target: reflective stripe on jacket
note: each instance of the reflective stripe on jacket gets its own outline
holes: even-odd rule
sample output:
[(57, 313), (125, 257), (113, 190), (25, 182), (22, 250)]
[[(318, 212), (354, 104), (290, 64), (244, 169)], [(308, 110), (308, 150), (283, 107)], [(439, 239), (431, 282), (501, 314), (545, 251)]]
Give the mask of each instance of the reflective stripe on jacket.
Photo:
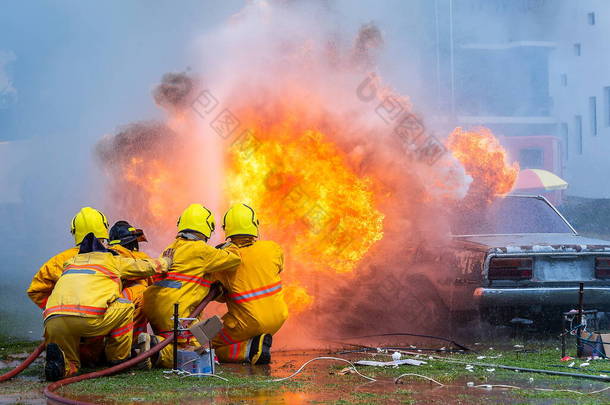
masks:
[[(62, 252), (54, 256), (45, 263), (34, 276), (28, 289), (27, 293), (31, 300), (38, 306), (43, 309), (45, 308), (47, 301), (55, 285), (61, 276), (64, 270), (64, 263), (78, 254), (80, 248), (74, 247)], [(122, 256), (137, 259), (148, 259), (150, 258), (146, 253), (138, 251), (131, 251), (119, 245), (115, 245), (110, 247)], [(140, 284), (148, 286), (150, 282), (145, 278), (140, 278), (124, 282), (124, 288), (134, 284)]]
[(78, 254), (79, 248), (76, 246), (54, 256), (45, 263), (34, 276), (28, 289), (27, 293), (31, 300), (38, 306), (43, 309), (45, 308), (49, 296), (50, 296), (57, 281), (63, 273), (64, 263)]
[(103, 316), (108, 305), (120, 297), (122, 287), (121, 278), (139, 278), (149, 276), (158, 271), (167, 269), (167, 262), (163, 259), (136, 259), (116, 256), (108, 252), (92, 252), (77, 255), (67, 261), (64, 267), (64, 271), (55, 286), (49, 298), (43, 315), (45, 319), (51, 315), (74, 315), (86, 317)]
[(258, 299), (273, 295), (281, 291), (282, 287), (281, 281), (252, 290), (239, 293), (233, 293), (229, 294), (229, 298), (236, 303), (241, 303)]
[[(111, 245), (109, 248), (117, 252), (124, 257), (130, 257), (136, 259), (150, 259), (150, 256), (144, 252), (140, 251), (136, 251), (130, 250), (121, 245), (117, 244), (118, 245)], [(152, 284), (152, 277), (146, 277), (148, 278), (127, 279), (123, 279), (123, 288), (124, 290), (135, 285), (142, 285), (146, 287)]]
[(253, 331), (260, 330), (279, 328), (288, 316), (288, 310), (284, 299), (280, 274), (283, 269), (283, 252), (280, 246), (272, 241), (256, 241), (251, 244), (238, 248), (243, 261), (236, 271), (219, 273), (214, 275), (214, 281), (220, 281), (227, 291), (226, 298), (228, 313), (233, 316), (227, 318), (225, 325), (230, 329), (236, 327), (228, 324), (235, 322), (245, 329), (252, 328)]
[(156, 332), (169, 330), (172, 326), (173, 303), (179, 303), (180, 316), (187, 316), (201, 301), (208, 294), (210, 285), (209, 273), (220, 273), (236, 269), (240, 263), (239, 251), (236, 246), (230, 245), (224, 249), (217, 249), (200, 240), (189, 240), (178, 238), (165, 249), (173, 251), (173, 264), (169, 271), (166, 275), (154, 277), (154, 283), (144, 293), (144, 310), (146, 315)]

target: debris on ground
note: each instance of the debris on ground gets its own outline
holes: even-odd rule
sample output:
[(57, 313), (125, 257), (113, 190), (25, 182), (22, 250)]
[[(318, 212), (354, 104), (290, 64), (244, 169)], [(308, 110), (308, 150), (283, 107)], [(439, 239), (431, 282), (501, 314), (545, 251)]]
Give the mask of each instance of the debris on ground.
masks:
[(382, 367), (393, 366), (408, 365), (419, 366), (423, 364), (427, 364), (425, 361), (412, 359), (405, 359), (401, 360), (397, 360), (389, 361), (385, 362), (381, 361), (361, 360), (354, 363), (355, 365), (364, 366), (371, 366)]
[(346, 367), (337, 372), (329, 372), (329, 374), (334, 375), (332, 374), (340, 375), (355, 374), (356, 372), (356, 370), (354, 368), (350, 367)]
[(9, 354), (8, 357), (14, 359), (27, 359), (25, 358), (29, 357), (30, 353), (24, 352), (20, 353), (17, 353)]
[(14, 361), (10, 361), (6, 362), (0, 361), (0, 369), (7, 368), (14, 368), (20, 365), (21, 363), (21, 361), (17, 360), (12, 360)]

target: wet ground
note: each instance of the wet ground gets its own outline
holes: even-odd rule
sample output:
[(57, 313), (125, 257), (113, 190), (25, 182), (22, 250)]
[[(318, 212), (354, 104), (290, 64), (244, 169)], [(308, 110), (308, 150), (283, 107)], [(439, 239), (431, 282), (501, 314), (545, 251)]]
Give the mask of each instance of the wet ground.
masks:
[[(423, 379), (407, 380), (403, 383), (396, 384), (391, 376), (375, 376), (376, 381), (370, 381), (346, 370), (349, 364), (336, 360), (324, 360), (320, 359), (311, 363), (293, 379), (288, 387), (276, 383), (264, 388), (258, 384), (254, 389), (246, 384), (224, 384), (219, 380), (212, 386), (199, 384), (207, 377), (190, 377), (192, 392), (198, 394), (191, 397), (187, 395), (180, 398), (180, 403), (189, 404), (224, 404), (249, 403), (264, 404), (361, 403), (448, 403), (470, 403), (476, 398), (488, 401), (492, 399), (499, 403), (505, 403), (503, 391), (487, 392), (466, 387), (465, 381), (455, 386), (441, 386)], [(302, 364), (318, 356), (335, 356), (325, 352), (286, 352), (275, 354), (272, 363), (268, 366), (253, 366), (232, 364), (219, 366), (218, 376), (238, 375), (244, 377), (255, 377), (264, 381), (289, 376), (298, 370)], [(80, 395), (77, 399), (100, 403), (116, 403), (97, 395)], [(142, 398), (135, 397), (120, 401), (124, 404), (140, 404), (144, 402)], [(338, 357), (354, 361), (364, 358), (361, 354), (338, 355)], [(364, 367), (358, 367), (359, 372), (365, 374), (379, 371)], [(163, 404), (168, 402), (164, 399), (160, 401), (146, 401), (152, 404)], [(468, 401), (460, 396), (468, 392)], [(417, 367), (413, 367), (412, 372), (418, 373)], [(376, 358), (385, 361), (389, 358)], [(203, 392), (206, 397), (200, 397)], [(181, 377), (171, 376), (176, 379)]]
[[(531, 397), (521, 391), (494, 388), (490, 390), (468, 387), (466, 383), (483, 384), (510, 384), (523, 387), (548, 387), (557, 381), (540, 375), (510, 373), (510, 375), (490, 373), (484, 377), (470, 373), (461, 366), (454, 366), (464, 372), (449, 381), (443, 379), (444, 387), (419, 377), (405, 377), (402, 384), (396, 384), (393, 377), (406, 372), (438, 377), (433, 374), (430, 365), (418, 366), (404, 366), (399, 369), (380, 369), (372, 367), (358, 367), (358, 371), (377, 380), (373, 382), (346, 370), (347, 364), (333, 360), (322, 360), (311, 362), (303, 371), (288, 382), (272, 383), (268, 380), (290, 376), (305, 362), (318, 356), (336, 356), (354, 361), (362, 359), (373, 359), (370, 355), (359, 353), (337, 355), (326, 352), (282, 352), (274, 354), (272, 364), (268, 366), (220, 365), (217, 371), (219, 376), (229, 378), (229, 382), (207, 377), (186, 377), (164, 374), (160, 371), (123, 373), (114, 377), (75, 384), (64, 389), (61, 393), (69, 398), (104, 404), (161, 404), (172, 403), (205, 404), (217, 403), (228, 404), (250, 403), (263, 404), (297, 404), (330, 403), (338, 404), (367, 403), (391, 404), (406, 403), (464, 403), (535, 403), (540, 404), (569, 403), (610, 403), (610, 390), (605, 393), (575, 399), (542, 395)], [(28, 372), (10, 382), (0, 383), (0, 404), (18, 403), (31, 404), (45, 404), (42, 394), (45, 384), (41, 380), (42, 368), (39, 362)], [(566, 388), (589, 391), (610, 385), (568, 378)], [(376, 355), (375, 360), (390, 360), (386, 355)]]

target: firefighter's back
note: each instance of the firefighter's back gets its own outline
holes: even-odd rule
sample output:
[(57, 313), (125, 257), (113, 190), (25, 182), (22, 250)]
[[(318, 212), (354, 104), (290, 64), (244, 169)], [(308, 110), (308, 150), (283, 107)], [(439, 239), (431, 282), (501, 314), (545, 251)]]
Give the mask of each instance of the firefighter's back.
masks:
[(251, 245), (240, 247), (241, 264), (235, 272), (227, 272), (222, 275), (226, 278), (223, 283), (228, 290), (227, 301), (229, 312), (240, 318), (244, 317), (251, 318), (257, 322), (263, 333), (275, 333), (287, 318), (288, 310), (284, 299), (280, 274), (283, 268), (283, 255), (281, 247), (273, 241), (254, 241)]

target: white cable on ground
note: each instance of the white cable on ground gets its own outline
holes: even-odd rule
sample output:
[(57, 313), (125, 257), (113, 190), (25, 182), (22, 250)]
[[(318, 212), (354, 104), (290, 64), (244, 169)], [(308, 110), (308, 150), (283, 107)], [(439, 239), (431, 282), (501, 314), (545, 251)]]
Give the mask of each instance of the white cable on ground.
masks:
[(491, 389), (495, 387), (498, 388), (514, 389), (525, 390), (532, 390), (550, 392), (565, 392), (577, 394), (582, 395), (586, 395), (597, 394), (606, 391), (610, 389), (610, 386), (603, 389), (589, 392), (582, 392), (574, 390), (566, 389), (555, 389), (545, 388), (525, 387), (521, 387), (509, 385), (495, 384), (482, 384), (480, 385), (476, 385), (471, 388)]
[(187, 377), (202, 376), (206, 376), (218, 378), (224, 381), (229, 382), (229, 380), (223, 377), (219, 376), (215, 374), (207, 373), (191, 373), (187, 371), (183, 370), (166, 370), (162, 372), (165, 374), (176, 374), (182, 378)]
[(215, 374), (207, 373), (188, 373), (188, 374), (181, 376), (181, 378), (188, 377), (194, 377), (205, 376), (214, 377), (222, 380), (226, 382), (230, 382), (229, 381), (228, 379)]
[(321, 360), (335, 360), (344, 362), (349, 364), (356, 374), (364, 378), (373, 382), (378, 380), (371, 377), (366, 376), (360, 373), (356, 368), (354, 364), (349, 361), (345, 359), (335, 357), (331, 357), (321, 356), (323, 357), (318, 357), (311, 359), (303, 364), (298, 370), (291, 375), (287, 377), (280, 378), (271, 380), (268, 382), (279, 382), (287, 380), (292, 378), (299, 374), (308, 364), (314, 361)]
[(418, 377), (423, 378), (432, 382), (436, 383), (438, 385), (443, 387), (446, 386), (446, 385), (439, 382), (429, 377), (423, 375), (412, 373), (405, 373), (395, 378), (394, 382), (397, 384), (402, 377), (410, 376), (414, 376)]

